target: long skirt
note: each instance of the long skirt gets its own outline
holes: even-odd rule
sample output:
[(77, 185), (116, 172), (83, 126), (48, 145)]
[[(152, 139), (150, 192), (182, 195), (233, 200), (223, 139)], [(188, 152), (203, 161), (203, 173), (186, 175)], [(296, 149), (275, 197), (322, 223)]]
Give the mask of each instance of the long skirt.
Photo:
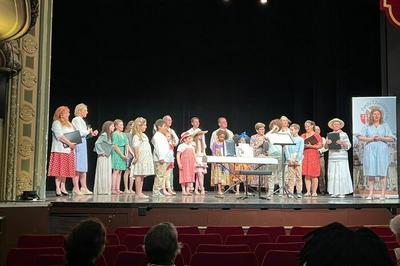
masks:
[(82, 138), (82, 143), (76, 145), (76, 171), (81, 172), (87, 172), (88, 170), (87, 151), (87, 145), (86, 138)]
[(96, 194), (111, 194), (111, 187), (112, 171), (112, 167), (111, 156), (106, 157), (104, 156), (98, 156), (96, 167), (95, 178), (94, 188), (93, 193)]

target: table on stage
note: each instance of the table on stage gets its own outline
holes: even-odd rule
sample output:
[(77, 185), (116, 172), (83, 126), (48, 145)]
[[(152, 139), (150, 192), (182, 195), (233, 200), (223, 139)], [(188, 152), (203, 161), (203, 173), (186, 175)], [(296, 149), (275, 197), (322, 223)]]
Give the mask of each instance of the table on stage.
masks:
[[(275, 158), (267, 157), (247, 157), (225, 156), (204, 156), (203, 158), (203, 162), (208, 163), (215, 163), (222, 164), (226, 163), (231, 164), (229, 163), (236, 164), (258, 164), (259, 166), (264, 165), (277, 165), (279, 161)], [(264, 170), (250, 170), (249, 173), (252, 172), (251, 175), (259, 175), (259, 180), (262, 175), (268, 175), (272, 174)], [(234, 183), (236, 184), (231, 185), (224, 193), (228, 191), (234, 186), (238, 183)], [(260, 196), (260, 180), (259, 181), (259, 198), (265, 198)], [(246, 182), (245, 186), (247, 186), (247, 175), (249, 174), (246, 174)], [(247, 188), (246, 191), (246, 196), (243, 198), (247, 198)]]

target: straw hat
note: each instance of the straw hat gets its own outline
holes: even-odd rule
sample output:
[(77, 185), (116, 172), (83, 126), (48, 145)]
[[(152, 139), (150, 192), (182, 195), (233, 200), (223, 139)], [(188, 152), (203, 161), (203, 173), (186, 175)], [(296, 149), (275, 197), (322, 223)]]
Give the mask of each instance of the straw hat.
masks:
[(186, 131), (182, 133), (180, 137), (180, 142), (184, 142), (182, 141), (187, 137), (191, 136), (193, 135)]
[(194, 130), (191, 135), (194, 137), (199, 134), (204, 134), (208, 133), (208, 130), (202, 130), (199, 128), (198, 128)]
[(340, 128), (343, 128), (344, 127), (344, 123), (341, 119), (337, 118), (335, 118), (331, 119), (328, 123), (328, 127), (332, 129), (333, 129), (333, 123), (335, 122), (339, 122), (340, 126)]

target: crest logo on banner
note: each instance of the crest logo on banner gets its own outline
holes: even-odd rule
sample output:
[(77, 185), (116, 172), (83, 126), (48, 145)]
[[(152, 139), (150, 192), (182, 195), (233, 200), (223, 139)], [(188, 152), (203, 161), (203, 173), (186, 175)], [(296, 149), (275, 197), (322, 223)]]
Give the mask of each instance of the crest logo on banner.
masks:
[[(368, 195), (368, 177), (364, 176), (363, 169), (364, 150), (367, 143), (358, 139), (369, 125), (369, 119), (372, 109), (377, 108), (383, 112), (383, 122), (388, 125), (393, 135), (397, 137), (396, 126), (396, 97), (352, 97), (353, 135), (352, 139), (353, 143), (353, 174), (354, 196), (364, 196)], [(386, 197), (398, 198), (397, 158), (397, 142), (395, 141), (387, 144), (389, 149), (389, 166), (387, 172), (387, 180)], [(380, 194), (380, 182), (375, 182), (375, 194)]]
[(380, 0), (380, 9), (386, 13), (386, 16), (391, 23), (392, 24), (396, 27), (400, 28), (400, 1), (398, 0)]

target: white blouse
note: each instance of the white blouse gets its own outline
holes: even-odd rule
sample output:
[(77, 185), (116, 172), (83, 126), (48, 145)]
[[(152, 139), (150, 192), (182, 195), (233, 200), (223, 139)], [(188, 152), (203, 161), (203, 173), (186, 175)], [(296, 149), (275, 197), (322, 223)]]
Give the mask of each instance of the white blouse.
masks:
[(72, 126), (70, 127), (63, 127), (60, 121), (57, 120), (52, 123), (52, 129), (51, 127), (52, 133), (52, 139), (51, 152), (68, 153), (72, 152), (71, 151), (71, 150), (68, 146), (66, 149), (63, 145), (63, 143), (59, 140), (61, 136), (62, 136), (66, 133), (67, 133), (71, 132), (75, 130)]
[(86, 122), (84, 121), (82, 117), (77, 116), (72, 119), (72, 123), (75, 128), (75, 129), (80, 131), (80, 135), (83, 137), (85, 137), (89, 134), (89, 130), (87, 128)]

